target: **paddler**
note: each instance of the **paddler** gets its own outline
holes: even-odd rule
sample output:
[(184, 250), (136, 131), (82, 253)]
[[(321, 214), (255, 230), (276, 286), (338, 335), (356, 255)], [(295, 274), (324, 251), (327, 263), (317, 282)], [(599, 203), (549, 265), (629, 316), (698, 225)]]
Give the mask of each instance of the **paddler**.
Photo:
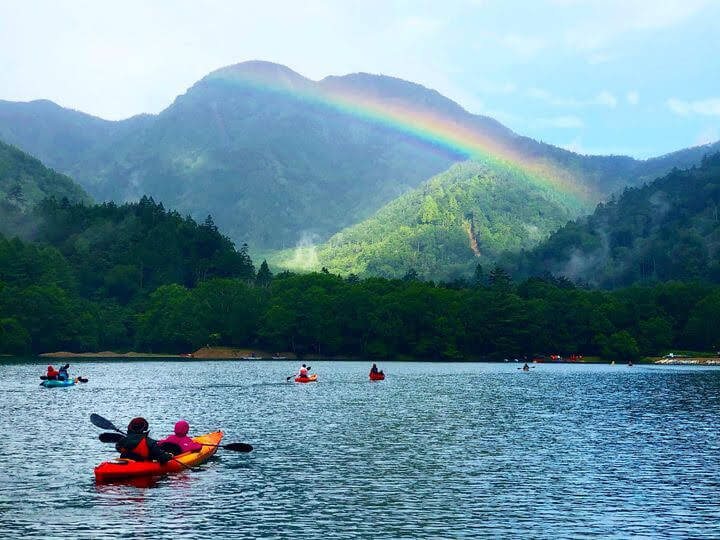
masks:
[(529, 371), (530, 369), (529, 365), (526, 362), (522, 368), (523, 371)]
[(376, 364), (374, 362), (371, 368), (371, 374), (379, 374), (383, 375), (384, 374), (382, 370), (379, 370)]
[(120, 457), (137, 461), (157, 461), (163, 464), (173, 459), (173, 455), (163, 450), (159, 447), (157, 442), (149, 437), (149, 424), (144, 418), (138, 417), (131, 420), (127, 429), (127, 435), (116, 444), (116, 450), (121, 453)]
[(187, 435), (189, 431), (190, 427), (188, 422), (184, 420), (179, 420), (174, 427), (174, 434), (158, 442), (161, 446), (165, 443), (171, 443), (179, 446), (181, 451), (180, 453), (191, 452), (197, 452), (201, 450), (203, 446), (201, 444), (194, 441)]
[(59, 372), (51, 365), (50, 364), (47, 368), (47, 372), (46, 377), (47, 380), (55, 380), (58, 378)]
[(297, 375), (301, 378), (307, 378), (309, 375), (309, 368), (303, 363), (300, 368), (299, 371), (299, 375)]
[(65, 381), (67, 381), (69, 378), (68, 370), (70, 366), (69, 364), (66, 364), (59, 369), (58, 376), (58, 380)]

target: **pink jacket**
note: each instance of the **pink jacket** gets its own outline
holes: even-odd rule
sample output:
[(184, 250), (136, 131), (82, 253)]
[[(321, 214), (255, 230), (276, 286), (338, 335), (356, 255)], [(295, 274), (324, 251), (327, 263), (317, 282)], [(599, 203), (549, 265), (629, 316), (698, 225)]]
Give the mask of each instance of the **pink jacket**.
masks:
[(189, 426), (188, 422), (181, 420), (176, 423), (174, 429), (175, 433), (158, 442), (161, 443), (167, 442), (179, 445), (183, 453), (198, 451), (202, 449), (202, 445), (193, 441), (187, 434), (189, 430)]

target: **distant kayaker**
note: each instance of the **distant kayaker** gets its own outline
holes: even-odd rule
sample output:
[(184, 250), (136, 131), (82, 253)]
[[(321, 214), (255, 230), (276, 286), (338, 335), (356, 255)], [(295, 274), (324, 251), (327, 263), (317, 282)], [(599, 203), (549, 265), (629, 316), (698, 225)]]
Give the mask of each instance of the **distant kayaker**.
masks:
[(149, 424), (144, 418), (138, 417), (131, 420), (127, 427), (128, 434), (116, 444), (117, 451), (120, 452), (120, 457), (137, 461), (157, 461), (163, 464), (173, 459), (173, 454), (164, 451), (159, 447), (157, 442), (148, 436), (149, 430)]
[(298, 376), (302, 378), (307, 378), (309, 375), (309, 368), (303, 363), (300, 368)]
[(526, 362), (522, 368), (523, 371), (529, 371), (530, 369), (529, 365)]
[(59, 369), (58, 376), (58, 380), (62, 380), (65, 381), (69, 379), (68, 368), (69, 370), (70, 365), (66, 364)]
[(195, 452), (199, 451), (203, 448), (201, 444), (195, 442), (188, 435), (190, 427), (188, 422), (184, 420), (179, 420), (174, 427), (174, 434), (158, 442), (161, 447), (163, 443), (170, 443), (178, 445), (181, 449), (181, 453), (190, 452)]
[(371, 374), (377, 374), (384, 375), (383, 371), (378, 369), (377, 365), (374, 362), (371, 368)]
[(47, 368), (47, 372), (46, 376), (47, 380), (55, 380), (58, 378), (59, 372), (51, 365), (50, 364)]

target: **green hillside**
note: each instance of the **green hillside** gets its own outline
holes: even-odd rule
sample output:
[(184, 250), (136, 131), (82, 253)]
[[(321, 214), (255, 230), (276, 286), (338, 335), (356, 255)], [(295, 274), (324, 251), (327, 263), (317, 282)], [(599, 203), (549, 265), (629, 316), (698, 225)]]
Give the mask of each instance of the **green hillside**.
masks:
[(36, 204), (46, 198), (53, 197), (60, 201), (65, 198), (69, 201), (87, 203), (91, 201), (83, 189), (66, 176), (44, 166), (41, 162), (16, 148), (0, 141), (0, 232), (12, 235), (27, 232), (29, 218), (28, 213)]
[[(688, 166), (699, 162), (701, 150), (691, 149), (644, 162), (621, 156), (583, 156), (516, 134), (493, 119), (472, 113), (435, 91), (398, 78), (360, 73), (312, 81), (282, 65), (254, 61), (221, 68), (201, 79), (158, 115), (141, 115), (117, 122), (107, 121), (42, 100), (26, 103), (0, 102), (0, 137), (78, 181), (98, 201), (137, 201), (145, 194), (201, 221), (208, 213), (237, 244), (246, 242), (255, 250), (289, 248), (309, 237), (321, 242), (342, 230), (367, 219), (386, 204), (454, 164), (471, 158), (470, 151), (435, 138), (418, 136), (412, 129), (413, 119), (428, 116), (471, 141), (480, 140), (523, 163), (532, 163), (569, 179), (590, 193), (594, 204), (615, 191), (667, 172), (674, 166)], [(406, 111), (400, 121), (385, 118), (385, 109)], [(339, 106), (326, 98), (337, 95), (346, 97)], [(355, 104), (372, 103), (370, 114)], [(402, 118), (411, 122), (403, 128)]]
[(703, 159), (700, 167), (674, 171), (643, 187), (626, 189), (621, 195), (604, 204), (600, 204), (592, 215), (569, 223), (557, 231), (538, 247), (526, 253), (507, 257), (503, 263), (518, 275), (531, 275), (549, 272), (603, 287), (617, 287), (644, 281), (690, 280), (694, 279), (720, 281), (720, 153)]
[[(550, 188), (538, 185), (530, 175), (500, 162), (487, 160), (460, 163), (385, 206), (372, 217), (337, 234), (317, 249), (317, 260), (310, 263), (310, 267), (325, 267), (333, 273), (401, 277), (411, 268), (425, 278), (446, 278), (469, 274), (478, 263), (491, 264), (502, 251), (526, 249), (533, 246), (581, 211), (582, 207), (577, 201)], [(302, 255), (290, 250), (271, 261), (277, 266), (300, 270), (306, 269)]]

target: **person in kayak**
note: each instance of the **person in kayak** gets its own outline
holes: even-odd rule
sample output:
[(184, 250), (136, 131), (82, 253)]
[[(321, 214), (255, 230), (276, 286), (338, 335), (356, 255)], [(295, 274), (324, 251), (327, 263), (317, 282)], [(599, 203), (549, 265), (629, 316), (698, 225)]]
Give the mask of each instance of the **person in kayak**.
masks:
[(137, 461), (157, 461), (163, 464), (173, 459), (173, 455), (161, 449), (156, 441), (152, 439), (148, 436), (149, 430), (149, 424), (144, 418), (138, 417), (131, 420), (127, 427), (128, 434), (116, 444), (117, 451), (120, 452), (120, 457)]
[(47, 370), (46, 379), (48, 380), (57, 380), (59, 373), (52, 365), (47, 366)]
[(529, 371), (530, 369), (529, 365), (526, 363), (525, 363), (522, 369), (524, 371)]
[(57, 379), (63, 381), (67, 381), (69, 378), (68, 370), (70, 366), (69, 364), (66, 364), (59, 369)]
[(370, 373), (373, 374), (377, 374), (384, 375), (384, 373), (383, 371), (378, 369), (377, 365), (374, 363), (373, 362)]
[(197, 452), (201, 450), (203, 446), (201, 444), (194, 441), (187, 435), (190, 427), (188, 422), (184, 420), (179, 420), (174, 427), (174, 434), (169, 436), (157, 443), (162, 446), (165, 443), (169, 443), (174, 444), (180, 447), (181, 453), (190, 452)]
[(306, 366), (306, 364), (302, 364), (302, 365), (299, 370), (298, 376), (301, 378), (308, 378), (309, 376), (309, 369), (311, 369)]

